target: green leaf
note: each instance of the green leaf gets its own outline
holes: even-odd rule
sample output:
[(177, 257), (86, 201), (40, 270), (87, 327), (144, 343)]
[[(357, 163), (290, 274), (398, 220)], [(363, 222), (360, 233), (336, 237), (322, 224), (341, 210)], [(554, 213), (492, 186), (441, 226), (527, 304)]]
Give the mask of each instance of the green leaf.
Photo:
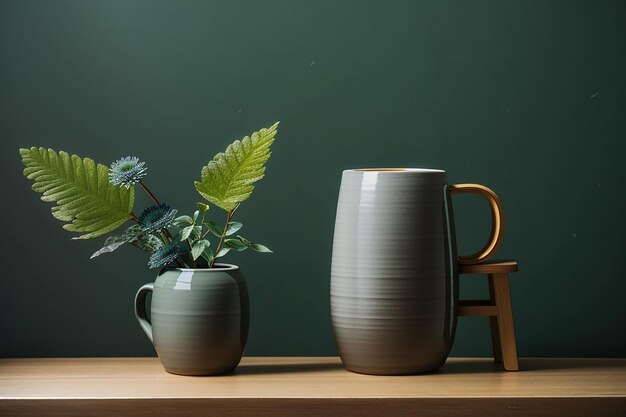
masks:
[(249, 247), (239, 239), (225, 239), (224, 241), (227, 246), (232, 249), (238, 251), (242, 251), (247, 249)]
[[(90, 258), (91, 259), (92, 259), (101, 255), (101, 254), (113, 252), (114, 251), (120, 247), (125, 243), (128, 241), (122, 240), (118, 241), (116, 241), (106, 242), (104, 246), (100, 249), (92, 254)], [(120, 236), (116, 236), (114, 237), (118, 237)]]
[(254, 243), (240, 235), (237, 235), (237, 237), (241, 242), (243, 244), (249, 247), (258, 252), (267, 253), (273, 253), (269, 248), (261, 244)]
[(237, 235), (237, 238), (243, 243), (247, 246), (250, 247), (252, 244), (253, 243), (249, 240), (240, 235)]
[(201, 256), (209, 263), (209, 265), (213, 262), (214, 258), (214, 254), (212, 250), (208, 247), (202, 252)]
[(191, 235), (192, 239), (198, 239), (200, 236), (202, 230), (201, 226), (195, 225), (194, 224), (193, 229)]
[(219, 258), (225, 256), (231, 249), (232, 248), (226, 247), (222, 247), (215, 256), (215, 258)]
[(195, 226), (193, 224), (182, 229), (180, 233), (180, 241), (187, 240), (193, 231)]
[(197, 220), (199, 216), (200, 212), (199, 210), (196, 210), (193, 215), (193, 222), (194, 224)]
[(135, 239), (129, 242), (129, 243), (146, 252), (152, 254), (164, 247), (163, 242), (159, 238), (152, 234), (145, 233), (140, 235)]
[(91, 256), (92, 259), (102, 254), (113, 252), (125, 243), (130, 243), (149, 253), (153, 253), (163, 247), (162, 241), (153, 235), (145, 232), (143, 228), (139, 225), (133, 225), (126, 229), (123, 234), (109, 237), (106, 239), (103, 247)]
[(197, 206), (200, 211), (205, 212), (209, 210), (209, 206), (206, 204), (201, 202), (197, 202)]
[(229, 222), (228, 225), (225, 235), (225, 236), (229, 236), (235, 233), (243, 227), (243, 224), (239, 222)]
[(231, 211), (240, 203), (250, 197), (254, 189), (253, 183), (263, 178), (265, 171), (265, 164), (271, 155), (270, 146), (274, 141), (278, 126), (278, 122), (269, 128), (254, 132), (250, 137), (246, 136), (241, 141), (237, 140), (227, 147), (224, 153), (219, 153), (202, 169), (201, 180), (195, 182), (195, 188), (206, 200), (227, 211)]
[(138, 225), (133, 225), (126, 229), (123, 234), (109, 237), (105, 240), (104, 245), (101, 249), (92, 254), (91, 259), (92, 259), (102, 254), (107, 253), (113, 252), (125, 243), (127, 243), (135, 239), (140, 235), (144, 233), (144, 231), (142, 227)]
[(177, 227), (183, 227), (191, 225), (195, 222), (193, 220), (190, 216), (186, 215), (185, 215), (178, 217), (174, 220), (172, 224)]
[(67, 231), (86, 233), (74, 239), (89, 239), (111, 232), (130, 219), (134, 201), (134, 187), (127, 188), (110, 184), (108, 167), (102, 164), (97, 164), (90, 158), (82, 159), (78, 156), (43, 148), (33, 147), (29, 149), (20, 149), (21, 158), (25, 167), (24, 174), (28, 179), (34, 180), (33, 190), (42, 194), (41, 199), (48, 202), (55, 202), (52, 212), (54, 217), (68, 223), (63, 226)]
[(216, 222), (211, 221), (207, 221), (203, 223), (214, 235), (218, 237), (222, 237), (223, 228)]
[(191, 250), (193, 260), (194, 260), (198, 259), (205, 250), (209, 248), (210, 244), (209, 240), (203, 239), (194, 243), (192, 247), (192, 252)]
[(250, 247), (254, 250), (258, 252), (267, 253), (273, 253), (269, 248), (261, 244), (253, 243)]

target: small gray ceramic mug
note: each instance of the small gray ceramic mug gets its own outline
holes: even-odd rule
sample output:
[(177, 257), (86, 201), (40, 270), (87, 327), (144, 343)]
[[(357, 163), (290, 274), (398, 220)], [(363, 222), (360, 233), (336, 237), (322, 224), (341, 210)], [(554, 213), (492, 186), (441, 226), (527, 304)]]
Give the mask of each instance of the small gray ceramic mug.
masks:
[[(213, 269), (195, 269), (173, 268), (162, 270), (154, 283), (146, 284), (139, 289), (135, 298), (135, 313), (140, 325), (152, 343), (164, 367), (168, 372), (185, 375), (214, 375), (230, 372), (237, 366), (243, 354), (247, 341), (249, 325), (249, 303), (247, 286), (237, 266), (217, 263)], [(146, 296), (152, 291), (150, 322), (146, 310)]]

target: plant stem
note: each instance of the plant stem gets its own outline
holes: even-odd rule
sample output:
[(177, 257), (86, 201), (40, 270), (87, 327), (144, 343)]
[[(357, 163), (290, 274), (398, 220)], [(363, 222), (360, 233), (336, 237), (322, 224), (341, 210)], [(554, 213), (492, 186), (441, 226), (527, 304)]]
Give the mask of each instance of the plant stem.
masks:
[(155, 196), (147, 187), (143, 182), (143, 181), (140, 180), (138, 183), (141, 187), (148, 195), (156, 205), (158, 205), (160, 204), (156, 197)]
[(203, 213), (200, 226), (202, 227), (204, 223), (207, 210), (203, 210)]
[[(202, 235), (202, 229), (204, 222), (207, 210), (203, 210), (203, 213), (202, 218), (200, 224), (201, 229), (200, 234), (200, 240), (203, 239), (206, 234)], [(194, 268), (197, 268), (197, 264), (195, 260), (193, 258), (193, 254), (191, 258)], [(190, 252), (192, 251), (192, 247), (188, 239), (186, 240), (190, 250)], [(207, 232), (208, 234), (208, 229)]]
[[(148, 195), (156, 205), (160, 204), (158, 200), (154, 194), (150, 191), (144, 183), (140, 180), (138, 183), (142, 188)], [(172, 238), (171, 234), (170, 234), (169, 230), (165, 229), (164, 232), (166, 236), (170, 239)], [(168, 243), (167, 240), (166, 243)]]
[(202, 227), (204, 227), (204, 223), (206, 214), (206, 211), (204, 211), (203, 214), (200, 226), (201, 226), (200, 239), (204, 239), (209, 232), (210, 232), (210, 228), (207, 227), (207, 231), (203, 233), (202, 232)]
[[(160, 204), (158, 200), (154, 194), (150, 191), (141, 179), (138, 183), (141, 187), (155, 204), (158, 205)], [(169, 244), (172, 236), (168, 229), (164, 229), (161, 236), (165, 244)], [(183, 267), (183, 268), (187, 266), (179, 256), (175, 260), (179, 267)], [(193, 261), (194, 269), (196, 266), (195, 261)], [(135, 221), (137, 217), (133, 214)], [(191, 250), (191, 245), (190, 248)]]
[(215, 252), (215, 255), (212, 261), (208, 267), (212, 268), (217, 258), (217, 255), (221, 249), (226, 233), (228, 226), (229, 223), (232, 217), (238, 206), (237, 206), (232, 210), (228, 212), (227, 213), (227, 219), (222, 234), (221, 234), (219, 243)]
[(230, 214), (231, 218), (232, 218), (232, 217), (235, 213), (239, 207), (241, 203), (238, 203), (235, 207), (231, 212), (231, 216)]
[(192, 247), (188, 239), (186, 239), (187, 244), (189, 248), (191, 256), (190, 258), (192, 262), (193, 267), (196, 268), (197, 268), (197, 265), (195, 259), (193, 259), (193, 254), (191, 254), (192, 252)]

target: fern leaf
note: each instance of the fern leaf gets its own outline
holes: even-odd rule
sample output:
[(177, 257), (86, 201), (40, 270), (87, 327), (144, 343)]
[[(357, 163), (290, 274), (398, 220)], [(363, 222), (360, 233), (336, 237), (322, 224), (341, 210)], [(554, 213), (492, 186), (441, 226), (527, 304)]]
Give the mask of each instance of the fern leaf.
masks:
[(108, 168), (104, 165), (95, 163), (92, 159), (86, 158), (82, 159), (78, 156), (43, 148), (33, 147), (29, 149), (19, 149), (24, 167), (24, 175), (35, 182), (31, 189), (42, 194), (41, 199), (48, 202), (55, 202), (52, 212), (54, 217), (68, 223), (63, 226), (67, 231), (86, 233), (75, 238), (80, 239), (93, 238), (112, 231), (131, 218), (134, 201), (134, 188), (128, 189), (110, 184), (108, 178)]
[(240, 203), (250, 197), (254, 189), (253, 183), (263, 178), (265, 170), (265, 164), (271, 155), (270, 146), (274, 141), (278, 126), (278, 122), (270, 127), (253, 133), (250, 137), (246, 136), (241, 141), (237, 140), (227, 147), (224, 153), (219, 153), (202, 169), (201, 180), (195, 182), (195, 188), (206, 200), (227, 211), (231, 211)]

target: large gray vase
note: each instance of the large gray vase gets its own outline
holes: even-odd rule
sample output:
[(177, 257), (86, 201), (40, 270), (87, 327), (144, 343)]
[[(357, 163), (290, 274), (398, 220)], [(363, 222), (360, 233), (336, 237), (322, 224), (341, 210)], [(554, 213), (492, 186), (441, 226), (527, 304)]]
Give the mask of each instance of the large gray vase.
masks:
[[(183, 375), (214, 375), (227, 373), (235, 369), (241, 359), (246, 345), (249, 326), (249, 303), (247, 286), (237, 266), (225, 264), (216, 264), (216, 268), (208, 269), (164, 269), (158, 276), (155, 282), (142, 286), (137, 293), (135, 300), (135, 312), (139, 323), (152, 343), (166, 371)], [(148, 320), (145, 303), (148, 292), (152, 292), (150, 321)]]
[(481, 252), (461, 259), (465, 263), (476, 263), (488, 258), (498, 245), (501, 234), (502, 214), (497, 196), (486, 187), (474, 184), (447, 185), (446, 171), (423, 169), (359, 169), (343, 171), (337, 209), (331, 268), (331, 308), (334, 336), (344, 367), (354, 372), (383, 375), (414, 374), (436, 370), (444, 364), (452, 345), (455, 333), (458, 297), (458, 262), (450, 193), (476, 193), (485, 196), (491, 204), (493, 219), (492, 236)]

